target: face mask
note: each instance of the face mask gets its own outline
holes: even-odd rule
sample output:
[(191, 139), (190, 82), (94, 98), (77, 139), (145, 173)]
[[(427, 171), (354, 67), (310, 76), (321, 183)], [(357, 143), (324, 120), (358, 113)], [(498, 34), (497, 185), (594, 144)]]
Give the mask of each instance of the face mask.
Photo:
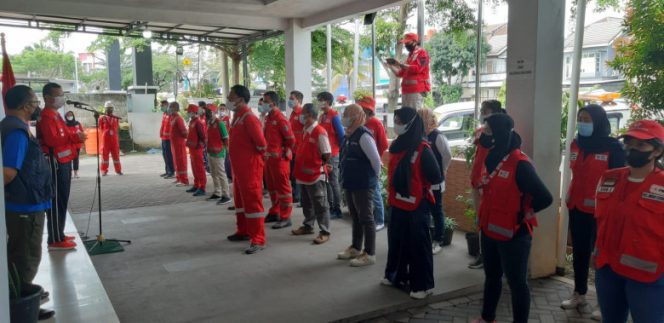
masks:
[(67, 115), (66, 120), (71, 121), (75, 118), (72, 116), (68, 116)]
[(235, 111), (237, 107), (236, 106), (235, 102), (228, 100), (226, 104), (226, 107), (231, 111)]
[(301, 114), (302, 115), (299, 115), (298, 119), (300, 123), (304, 125), (305, 123), (306, 125), (306, 120), (305, 116)]
[(493, 137), (482, 133), (479, 138), (479, 144), (483, 147), (487, 149), (489, 149), (494, 145), (494, 141)]
[(342, 122), (342, 126), (346, 128), (350, 128), (352, 125), (352, 119), (348, 117), (343, 117), (341, 121)]
[[(31, 116), (30, 120), (34, 121), (38, 121), (40, 118), (41, 111), (42, 111), (40, 107), (37, 107), (33, 112), (31, 115)], [(71, 119), (73, 120), (73, 116)]]
[(645, 152), (634, 149), (628, 149), (626, 152), (626, 160), (628, 165), (634, 168), (640, 168), (646, 165), (651, 161), (650, 156), (653, 151), (645, 151)]
[(213, 114), (211, 110), (206, 110), (205, 113), (205, 117), (208, 119), (212, 119), (213, 115)]
[(415, 49), (415, 44), (409, 43), (411, 44), (406, 44), (405, 46), (408, 51), (411, 52)]
[(588, 137), (592, 135), (593, 131), (593, 124), (592, 122), (588, 123), (584, 122), (578, 122), (577, 125), (577, 130), (579, 135), (581, 136)]
[(62, 108), (65, 104), (66, 102), (64, 96), (57, 96), (59, 97), (54, 97), (54, 107), (58, 109)]
[(290, 99), (288, 101), (288, 107), (292, 109), (296, 106), (296, 104), (294, 100)]
[(480, 123), (483, 124), (490, 115), (480, 115)]
[(197, 114), (192, 112), (189, 112), (188, 115), (189, 118), (192, 119), (197, 116)]
[(167, 107), (163, 107), (162, 105), (161, 110), (163, 112), (167, 112), (168, 110), (168, 108)]
[(266, 113), (270, 111), (271, 109), (270, 104), (266, 103), (262, 104), (264, 105), (259, 106), (259, 111), (262, 113)]
[(227, 115), (227, 112), (225, 111), (221, 111), (220, 110), (219, 115), (223, 117)]
[(323, 109), (327, 108), (327, 102), (323, 101), (318, 101), (318, 107), (319, 109)]

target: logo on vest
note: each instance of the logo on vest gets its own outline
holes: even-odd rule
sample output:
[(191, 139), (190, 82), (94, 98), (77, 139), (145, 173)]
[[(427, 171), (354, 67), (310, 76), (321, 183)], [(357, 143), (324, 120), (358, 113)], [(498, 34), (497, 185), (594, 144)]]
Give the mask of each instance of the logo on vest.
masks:
[(595, 157), (596, 160), (603, 161), (608, 161), (608, 155), (606, 154), (596, 154)]
[(664, 195), (664, 186), (653, 184), (650, 188), (650, 192), (655, 194), (658, 195)]
[(570, 160), (572, 161), (576, 161), (578, 156), (578, 152), (572, 152), (570, 155)]
[(500, 170), (498, 174), (498, 178), (499, 177), (507, 179), (509, 176), (510, 172), (504, 170)]
[(599, 186), (597, 190), (597, 192), (602, 193), (611, 193), (613, 192), (615, 188), (611, 186)]
[(615, 178), (611, 178), (607, 179), (600, 185), (608, 187), (612, 187), (616, 185), (617, 181)]
[(652, 200), (659, 202), (664, 202), (664, 195), (660, 194), (655, 194), (647, 192), (645, 192), (642, 194), (642, 198)]

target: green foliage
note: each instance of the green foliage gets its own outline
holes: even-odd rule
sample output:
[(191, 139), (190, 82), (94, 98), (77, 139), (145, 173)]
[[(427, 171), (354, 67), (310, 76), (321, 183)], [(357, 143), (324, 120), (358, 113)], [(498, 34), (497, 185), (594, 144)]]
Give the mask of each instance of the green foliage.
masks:
[(283, 35), (270, 38), (252, 44), (251, 53), (249, 56), (249, 64), (251, 73), (256, 75), (267, 83), (269, 88), (282, 91), (285, 87), (285, 62), (284, 39)]
[(458, 226), (458, 224), (454, 218), (450, 217), (445, 217), (444, 224), (445, 229), (448, 230), (455, 230)]
[(171, 53), (161, 51), (159, 52), (153, 52), (152, 58), (153, 76), (154, 85), (160, 87), (160, 91), (167, 91), (169, 92), (173, 90), (173, 83), (175, 78), (176, 72), (175, 55)]
[[(455, 199), (456, 201), (461, 202), (464, 204), (464, 216), (468, 219), (470, 223), (476, 223), (477, 215), (473, 200), (471, 196), (472, 192), (469, 190), (463, 195), (458, 195)], [(474, 228), (477, 226), (473, 226)]]
[(436, 107), (436, 103), (433, 95), (429, 94), (430, 95), (425, 96), (423, 102), (424, 107), (426, 108), (433, 109)]
[(499, 89), (497, 96), (497, 100), (501, 103), (502, 107), (506, 109), (506, 82), (505, 83), (504, 81)]
[(664, 1), (653, 1), (629, 0), (628, 9), (625, 25), (627, 36), (617, 42), (615, 59), (609, 65), (626, 77), (625, 84), (621, 92), (626, 97), (632, 102), (640, 104), (642, 110), (636, 113), (637, 117), (661, 120), (664, 119), (664, 66)]
[(362, 88), (355, 90), (353, 94), (353, 100), (356, 101), (357, 101), (364, 97), (371, 96), (372, 96), (372, 91), (369, 89), (365, 89)]
[(459, 84), (450, 85), (446, 83), (442, 83), (439, 88), (439, 91), (442, 102), (442, 104), (445, 104), (459, 102), (461, 98), (463, 90), (463, 87)]
[(428, 24), (441, 28), (447, 32), (450, 31), (463, 31), (472, 28), (476, 24), (475, 15), (475, 10), (469, 7), (466, 1), (458, 0), (425, 0), (425, 8), (427, 15), (426, 20)]
[[(476, 47), (476, 34), (469, 30), (464, 31), (446, 32), (439, 32), (433, 35), (428, 44), (425, 45), (430, 54), (430, 67), (435, 82), (439, 84), (445, 83), (452, 84), (458, 84), (462, 82), (464, 78), (475, 65)], [(481, 60), (485, 59), (487, 54), (491, 49), (488, 43), (483, 41), (481, 51)]]
[(12, 66), (15, 74), (28, 74), (32, 77), (53, 78), (59, 78), (74, 79), (74, 68), (75, 58), (72, 53), (62, 53), (57, 50), (40, 44), (37, 44), (30, 47), (27, 47), (20, 53), (11, 57)]

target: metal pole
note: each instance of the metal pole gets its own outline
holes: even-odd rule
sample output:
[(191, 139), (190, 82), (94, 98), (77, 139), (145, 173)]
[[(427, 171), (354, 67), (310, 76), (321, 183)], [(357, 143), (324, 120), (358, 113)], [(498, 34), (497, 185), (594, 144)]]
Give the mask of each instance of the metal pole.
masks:
[(375, 18), (371, 26), (372, 54), (372, 64), (371, 69), (372, 77), (371, 75), (372, 85), (372, 95), (375, 100), (376, 97), (376, 69), (375, 71), (376, 63), (376, 52), (375, 54), (376, 48), (375, 26)]
[(417, 29), (418, 35), (420, 42), (420, 44), (423, 44), (423, 42), (425, 34), (425, 1), (423, 0), (417, 0), (417, 6), (418, 12), (417, 10), (418, 15), (417, 22)]
[(580, 69), (584, 32), (586, 8), (586, 0), (578, 0), (577, 5), (576, 25), (572, 66), (571, 82), (569, 91), (570, 95), (568, 106), (567, 132), (566, 137), (565, 150), (563, 156), (563, 168), (562, 172), (563, 182), (560, 194), (562, 203), (561, 208), (558, 232), (559, 234), (558, 245), (557, 270), (560, 271), (565, 269), (567, 242), (569, 211), (564, 204), (565, 198), (570, 185), (571, 179), (570, 160), (569, 160), (571, 145), (575, 133), (580, 73)]
[(477, 26), (476, 33), (477, 37), (476, 42), (476, 50), (475, 81), (475, 119), (479, 122), (480, 114), (480, 93), (481, 71), (481, 56), (482, 34), (482, 14), (483, 0), (478, 0), (478, 9)]
[(77, 93), (79, 92), (79, 84), (78, 65), (78, 60), (75, 53), (74, 55), (73, 55), (74, 59), (75, 75), (75, 77), (74, 92)]
[(351, 89), (349, 89), (349, 97), (352, 98), (354, 93), (357, 89), (358, 85), (358, 78), (359, 72), (358, 74), (359, 64), (359, 42), (360, 22), (358, 18), (355, 18), (354, 46), (353, 57), (353, 69), (351, 83)]
[(174, 100), (177, 101), (178, 89), (178, 76), (179, 72), (178, 61), (179, 61), (177, 51), (177, 46), (176, 48), (175, 61), (175, 65), (176, 69), (174, 79)]
[(330, 24), (329, 23), (326, 27), (327, 31), (326, 44), (327, 57), (326, 70), (326, 76), (327, 86), (328, 92), (332, 92), (332, 36), (332, 29)]

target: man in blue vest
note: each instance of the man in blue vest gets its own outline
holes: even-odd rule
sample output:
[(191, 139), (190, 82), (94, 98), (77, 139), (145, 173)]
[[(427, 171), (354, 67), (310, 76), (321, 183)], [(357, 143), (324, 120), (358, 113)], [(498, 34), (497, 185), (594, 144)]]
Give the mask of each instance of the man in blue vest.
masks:
[[(5, 206), (7, 233), (8, 263), (16, 268), (22, 284), (30, 285), (36, 275), (41, 258), (41, 246), (44, 227), (45, 211), (51, 208), (51, 199), (53, 198), (52, 179), (48, 161), (44, 155), (38, 142), (29, 130), (29, 122), (38, 118), (40, 113), (39, 102), (35, 94), (28, 86), (18, 85), (8, 91), (6, 97), (6, 117), (0, 124), (2, 143), (4, 185), (5, 193)], [(48, 310), (40, 310), (39, 319), (47, 319), (54, 315), (54, 311)], [(42, 291), (42, 298), (48, 297), (47, 293)]]

